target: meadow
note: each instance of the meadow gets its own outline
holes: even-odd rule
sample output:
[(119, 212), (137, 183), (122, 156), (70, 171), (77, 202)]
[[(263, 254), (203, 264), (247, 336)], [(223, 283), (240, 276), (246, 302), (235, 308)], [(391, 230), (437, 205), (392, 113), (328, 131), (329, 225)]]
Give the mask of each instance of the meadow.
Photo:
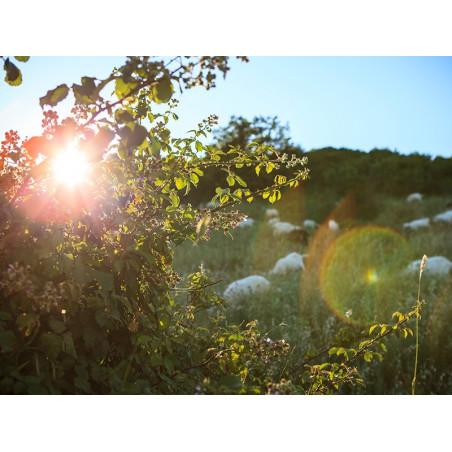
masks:
[[(310, 192), (301, 187), (287, 191), (273, 206), (263, 201), (240, 205), (238, 209), (254, 221), (253, 225), (233, 228), (228, 235), (213, 231), (209, 241), (187, 242), (175, 248), (174, 265), (182, 277), (202, 268), (216, 284), (215, 288), (220, 295), (231, 282), (252, 275), (262, 275), (271, 282), (267, 294), (248, 297), (238, 303), (230, 303), (225, 312), (228, 322), (236, 324), (257, 320), (260, 330), (271, 340), (285, 339), (292, 347), (286, 371), (289, 378), (291, 371), (326, 359), (328, 347), (365, 337), (372, 323), (390, 323), (394, 311), (406, 312), (416, 304), (418, 272), (406, 272), (406, 265), (424, 256), (444, 256), (452, 260), (451, 224), (431, 222), (431, 227), (412, 231), (403, 228), (403, 223), (416, 219), (433, 216), (450, 208), (448, 196), (425, 196), (422, 201), (407, 202), (406, 197), (366, 192), (367, 200), (352, 191), (342, 197), (334, 196), (330, 190)], [(420, 339), (417, 390), (419, 394), (452, 394), (452, 371), (450, 364), (452, 349), (449, 338), (452, 331), (452, 276), (432, 276), (426, 270), (422, 280), (421, 296), (426, 302), (419, 325)], [(341, 393), (380, 394), (410, 394), (415, 355), (415, 338), (409, 335), (407, 339), (392, 337), (387, 340), (383, 361), (360, 362), (357, 367), (367, 386), (342, 386)], [(283, 237), (275, 237), (271, 227), (265, 220), (265, 210), (271, 207), (278, 209), (281, 220), (300, 226), (306, 218), (316, 221), (320, 226), (309, 234), (308, 243), (298, 243)], [(294, 251), (306, 255), (304, 269), (284, 275), (270, 275), (271, 271), (278, 259)], [(337, 232), (328, 229), (328, 219), (334, 219), (340, 226)]]

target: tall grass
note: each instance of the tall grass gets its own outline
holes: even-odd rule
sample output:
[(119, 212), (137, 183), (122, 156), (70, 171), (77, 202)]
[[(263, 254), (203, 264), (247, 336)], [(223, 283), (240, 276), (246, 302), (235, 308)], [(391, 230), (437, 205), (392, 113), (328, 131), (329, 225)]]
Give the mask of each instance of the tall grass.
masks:
[[(330, 192), (307, 195), (301, 190), (288, 192), (275, 206), (280, 212), (281, 220), (299, 224), (305, 219), (310, 218), (321, 224), (332, 217), (342, 225), (338, 235), (321, 226), (310, 238), (307, 246), (274, 237), (271, 229), (263, 220), (267, 204), (257, 202), (240, 209), (256, 221), (252, 227), (237, 228), (232, 231), (233, 239), (220, 233), (212, 234), (211, 240), (197, 244), (187, 243), (175, 248), (175, 267), (182, 276), (197, 270), (201, 264), (210, 272), (212, 279), (224, 279), (216, 287), (221, 294), (230, 282), (254, 274), (264, 275), (271, 282), (271, 289), (265, 296), (251, 297), (227, 311), (228, 321), (236, 323), (258, 320), (261, 330), (273, 338), (285, 338), (294, 348), (293, 359), (302, 362), (316, 350), (324, 348), (339, 331), (344, 329), (355, 335), (363, 333), (371, 322), (389, 322), (392, 312), (409, 310), (418, 292), (417, 275), (404, 273), (405, 266), (425, 253), (430, 256), (443, 255), (452, 261), (452, 225), (433, 225), (428, 229), (408, 232), (403, 230), (402, 223), (426, 216), (430, 217), (447, 209), (447, 197), (428, 197), (421, 203), (407, 203), (405, 199), (374, 194), (371, 203), (375, 208), (374, 213), (360, 216), (363, 201), (353, 193), (338, 199)], [(382, 363), (359, 364), (358, 368), (367, 383), (367, 388), (344, 388), (344, 393), (396, 394), (413, 392), (412, 371), (416, 367), (416, 393), (452, 393), (452, 370), (449, 364), (452, 348), (449, 338), (452, 333), (452, 277), (434, 278), (428, 272), (423, 275), (423, 297), (429, 301), (422, 309), (426, 327), (419, 329), (416, 337), (405, 341), (397, 338), (388, 338), (388, 351)], [(293, 251), (309, 254), (304, 271), (282, 277), (268, 274), (278, 259)], [(369, 227), (369, 234), (353, 240), (354, 231), (364, 226)], [(340, 237), (351, 236), (349, 241)]]

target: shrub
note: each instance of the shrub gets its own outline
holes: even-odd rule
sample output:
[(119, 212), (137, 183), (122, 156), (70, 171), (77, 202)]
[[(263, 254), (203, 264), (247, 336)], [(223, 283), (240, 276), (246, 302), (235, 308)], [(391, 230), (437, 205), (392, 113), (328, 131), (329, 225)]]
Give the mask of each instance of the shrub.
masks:
[[(104, 81), (84, 76), (80, 85), (60, 85), (40, 99), (41, 107), (54, 106), (72, 90), (76, 103), (71, 116), (61, 120), (53, 110), (44, 111), (43, 135), (24, 141), (13, 130), (5, 136), (1, 152), (0, 300), (0, 385), (2, 393), (96, 393), (193, 393), (201, 391), (214, 393), (264, 392), (273, 368), (265, 365), (287, 352), (287, 344), (277, 342), (277, 347), (269, 347), (253, 323), (243, 328), (227, 325), (220, 311), (224, 303), (212, 289), (213, 284), (203, 271), (192, 273), (184, 282), (173, 268), (174, 246), (189, 240), (206, 240), (215, 229), (226, 232), (241, 218), (239, 212), (224, 209), (258, 196), (275, 202), (283, 186), (296, 186), (308, 173), (302, 168), (294, 172), (291, 178), (276, 175), (271, 186), (251, 191), (235, 169), (246, 166), (270, 174), (282, 167), (293, 167), (306, 164), (302, 159), (289, 159), (272, 148), (254, 143), (246, 149), (232, 148), (226, 153), (201, 142), (217, 121), (212, 115), (183, 139), (173, 139), (167, 126), (171, 118), (177, 119), (171, 99), (176, 84), (184, 88), (202, 85), (208, 89), (214, 86), (215, 72), (227, 73), (227, 57), (178, 58), (167, 62), (133, 57)], [(213, 209), (198, 210), (181, 202), (191, 189), (195, 189), (205, 170), (211, 166), (223, 169), (224, 184), (216, 188)], [(63, 150), (72, 146), (77, 146), (76, 154), (85, 160), (88, 176), (70, 186), (78, 162), (74, 161), (61, 182), (55, 169)], [(115, 101), (102, 97), (101, 92), (106, 86), (114, 85)], [(154, 104), (167, 104), (169, 108), (163, 114), (153, 111)]]

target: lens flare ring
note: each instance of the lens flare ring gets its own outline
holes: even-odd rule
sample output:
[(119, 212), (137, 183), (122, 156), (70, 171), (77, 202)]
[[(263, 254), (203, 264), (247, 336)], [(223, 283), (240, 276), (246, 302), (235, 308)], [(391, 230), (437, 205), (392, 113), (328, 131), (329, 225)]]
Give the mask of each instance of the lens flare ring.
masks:
[(399, 301), (395, 295), (401, 282), (397, 275), (409, 259), (410, 253), (410, 248), (406, 239), (396, 231), (382, 226), (361, 226), (349, 230), (332, 241), (326, 250), (322, 258), (319, 270), (319, 283), (323, 299), (333, 314), (345, 323), (357, 325), (364, 325), (376, 318), (385, 318), (398, 308), (394, 303)]

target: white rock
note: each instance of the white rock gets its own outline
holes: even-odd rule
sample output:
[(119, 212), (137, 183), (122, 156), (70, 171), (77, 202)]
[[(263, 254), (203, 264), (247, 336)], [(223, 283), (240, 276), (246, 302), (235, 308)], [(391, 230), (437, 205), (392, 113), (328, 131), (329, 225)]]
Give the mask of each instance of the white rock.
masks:
[(328, 223), (328, 226), (331, 231), (336, 232), (339, 230), (339, 224), (335, 221), (331, 219)]
[(244, 300), (251, 295), (261, 295), (265, 294), (268, 290), (270, 286), (269, 281), (265, 278), (261, 276), (256, 275), (252, 275), (242, 279), (232, 282), (226, 289), (223, 295), (225, 299), (232, 302), (236, 302)]
[(272, 218), (279, 218), (279, 213), (277, 209), (271, 208), (272, 209), (267, 209), (265, 213), (265, 220), (269, 220)]
[(278, 260), (270, 273), (273, 274), (283, 275), (292, 272), (304, 269), (304, 264), (303, 259), (307, 256), (306, 254), (302, 255), (295, 252), (293, 252)]
[(303, 224), (306, 229), (314, 229), (319, 225), (314, 221), (309, 219), (305, 219)]
[(421, 219), (420, 219), (405, 223), (403, 223), (403, 227), (408, 229), (412, 229), (415, 230), (424, 227), (429, 227), (430, 225), (430, 219), (428, 218), (423, 218)]
[(435, 216), (433, 219), (434, 222), (452, 222), (452, 210), (448, 210), (448, 211), (442, 213)]
[[(446, 258), (442, 256), (433, 256), (428, 258), (425, 266), (424, 273), (427, 274), (438, 276), (448, 275), (452, 267), (452, 262)], [(406, 270), (411, 273), (415, 272), (419, 273), (421, 263), (421, 259), (419, 259), (410, 263), (407, 267)]]
[(419, 193), (412, 193), (406, 198), (407, 202), (418, 201), (422, 201), (423, 195)]
[(300, 231), (302, 230), (301, 226), (297, 226), (290, 224), (292, 223), (278, 221), (273, 223), (272, 222), (273, 234), (276, 238), (277, 237), (290, 234), (291, 232), (299, 230)]

